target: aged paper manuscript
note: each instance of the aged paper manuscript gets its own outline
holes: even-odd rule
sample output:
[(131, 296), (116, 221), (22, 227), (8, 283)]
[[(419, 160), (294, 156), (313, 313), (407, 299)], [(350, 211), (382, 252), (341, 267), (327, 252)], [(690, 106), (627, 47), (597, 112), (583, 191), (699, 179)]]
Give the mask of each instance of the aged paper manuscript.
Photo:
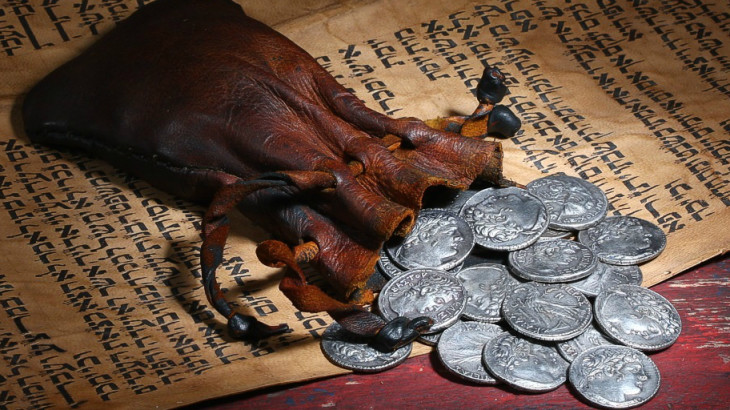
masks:
[[(282, 272), (261, 266), (254, 254), (255, 245), (268, 235), (241, 215), (237, 216), (219, 276), (231, 299), (269, 323), (289, 323), (294, 332), (253, 344), (228, 339), (223, 321), (208, 307), (199, 279), (200, 218), (204, 208), (175, 198), (84, 154), (30, 145), (18, 117), (19, 102), (28, 88), (49, 71), (67, 61), (148, 0), (0, 1), (0, 403), (11, 408), (82, 407), (171, 407), (267, 386), (343, 373), (322, 358), (317, 337), (330, 322), (326, 315), (297, 312), (276, 288)], [(668, 247), (659, 258), (641, 267), (648, 287), (727, 250), (730, 244), (730, 6), (721, 2), (574, 1), (549, 5), (542, 1), (454, 2), (376, 0), (364, 2), (303, 1), (277, 3), (239, 0), (249, 14), (274, 26), (308, 51), (341, 82), (373, 108), (394, 116), (434, 117), (470, 113), (476, 104), (472, 93), (485, 63), (498, 67), (509, 77), (511, 93), (505, 101), (524, 122), (520, 133), (504, 143), (506, 176), (523, 183), (549, 173), (563, 172), (590, 180), (608, 193), (612, 214), (633, 215), (653, 221), (668, 234)], [(421, 345), (415, 355), (429, 351)]]

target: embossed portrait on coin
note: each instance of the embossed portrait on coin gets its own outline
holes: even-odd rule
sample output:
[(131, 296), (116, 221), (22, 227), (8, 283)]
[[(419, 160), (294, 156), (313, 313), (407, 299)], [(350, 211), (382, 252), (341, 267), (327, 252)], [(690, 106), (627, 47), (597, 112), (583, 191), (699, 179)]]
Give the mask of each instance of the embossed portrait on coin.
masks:
[(499, 315), (499, 310), (502, 301), (507, 290), (507, 279), (503, 276), (492, 276), (485, 278), (483, 272), (475, 269), (468, 269), (459, 273), (459, 277), (464, 283), (468, 295), (467, 300), (470, 305), (489, 315)]
[(458, 298), (463, 288), (457, 283), (450, 281), (446, 278), (437, 276), (426, 278), (421, 282), (408, 287), (405, 291), (390, 293), (388, 299), (391, 309), (400, 315), (412, 318), (425, 315), (431, 317), (448, 304)]
[(628, 401), (642, 392), (644, 385), (649, 378), (642, 364), (641, 358), (637, 353), (630, 354), (609, 352), (605, 350), (585, 358), (584, 359), (582, 368), (583, 372), (578, 388), (588, 394), (600, 397), (612, 402), (619, 403)]
[(550, 384), (565, 377), (565, 367), (560, 363), (564, 361), (559, 357), (556, 351), (548, 348), (542, 348), (538, 345), (534, 345), (526, 340), (508, 337), (502, 340), (493, 352), (497, 363), (509, 373), (518, 378), (536, 382)]
[(465, 215), (472, 223), (474, 231), (479, 235), (496, 242), (508, 242), (522, 235), (530, 236), (542, 232), (542, 207), (540, 202), (514, 193), (505, 193), (507, 194), (489, 196), (486, 200), (474, 206), (465, 209)]
[(681, 325), (674, 316), (672, 311), (660, 301), (645, 292), (623, 292), (618, 288), (610, 298), (611, 308), (619, 312), (626, 312), (626, 314), (608, 317), (608, 321), (615, 328), (627, 335), (637, 336), (647, 340), (664, 335), (673, 335), (679, 333)]
[(427, 218), (418, 220), (412, 232), (407, 236), (402, 244), (396, 251), (396, 258), (425, 267), (437, 267), (447, 263), (455, 257), (459, 250), (459, 244), (465, 240), (458, 230), (458, 220), (452, 216), (446, 216), (442, 218)]
[(576, 249), (571, 247), (561, 246), (559, 242), (545, 242), (545, 244), (539, 247), (539, 251), (535, 252), (534, 257), (540, 262), (533, 264), (532, 269), (549, 275), (550, 274), (577, 266), (580, 262), (581, 254)]
[(595, 241), (597, 245), (604, 249), (611, 249), (612, 253), (617, 253), (625, 255), (633, 255), (640, 254), (647, 250), (651, 249), (652, 241), (652, 234), (644, 229), (639, 221), (632, 219), (619, 218), (601, 230)]
[(571, 185), (555, 179), (546, 183), (538, 185), (533, 188), (535, 194), (544, 202), (550, 213), (551, 217), (560, 218), (570, 218), (587, 214), (593, 210), (597, 205), (589, 193), (577, 185)]

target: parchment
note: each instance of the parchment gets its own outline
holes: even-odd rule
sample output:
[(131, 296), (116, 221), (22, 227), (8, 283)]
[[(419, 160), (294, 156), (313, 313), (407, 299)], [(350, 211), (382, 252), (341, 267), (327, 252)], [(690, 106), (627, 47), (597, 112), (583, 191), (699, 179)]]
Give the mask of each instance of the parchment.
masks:
[[(276, 288), (282, 272), (264, 267), (255, 259), (254, 248), (269, 235), (240, 215), (236, 217), (219, 277), (230, 298), (238, 300), (242, 309), (269, 323), (289, 323), (294, 332), (255, 344), (227, 339), (224, 323), (205, 302), (198, 264), (200, 218), (203, 208), (171, 196), (83, 154), (30, 145), (18, 118), (18, 104), (27, 89), (49, 71), (71, 58), (147, 0), (0, 1), (0, 308), (0, 404), (10, 408), (80, 407), (171, 407), (276, 384), (316, 378), (344, 372), (322, 358), (317, 337), (330, 321), (326, 315), (297, 312)], [(634, 215), (655, 222), (668, 234), (668, 245), (661, 257), (642, 266), (647, 287), (728, 250), (730, 214), (730, 79), (730, 8), (727, 3), (599, 1), (545, 4), (537, 1), (479, 2), (384, 1), (342, 2), (320, 0), (294, 2), (240, 1), (249, 14), (272, 25), (307, 50), (340, 81), (373, 108), (394, 116), (432, 117), (470, 113), (476, 105), (472, 92), (486, 63), (499, 67), (509, 78), (510, 92), (505, 102), (523, 121), (522, 131), (505, 142), (505, 175), (522, 183), (555, 171), (582, 177), (602, 187), (611, 201), (610, 214)], [(429, 351), (421, 345), (415, 355)]]

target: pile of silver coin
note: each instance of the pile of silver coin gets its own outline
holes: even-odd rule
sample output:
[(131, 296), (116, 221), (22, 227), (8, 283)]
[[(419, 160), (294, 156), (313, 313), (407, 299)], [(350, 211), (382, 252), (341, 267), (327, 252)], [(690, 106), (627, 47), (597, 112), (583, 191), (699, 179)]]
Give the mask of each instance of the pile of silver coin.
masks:
[[(612, 408), (634, 407), (651, 399), (658, 391), (661, 376), (652, 360), (644, 353), (665, 349), (676, 341), (681, 330), (681, 320), (674, 306), (659, 294), (641, 286), (643, 276), (638, 265), (656, 257), (666, 246), (666, 236), (655, 224), (630, 216), (607, 216), (608, 204), (605, 194), (592, 183), (559, 173), (530, 182), (525, 189), (514, 187), (464, 191), (440, 208), (423, 209), (408, 237), (385, 245), (377, 268), (388, 280), (377, 297), (377, 311), (386, 321), (402, 316), (410, 318), (429, 316), (434, 324), (418, 341), (436, 346), (436, 351), (445, 368), (462, 379), (479, 384), (505, 384), (522, 391), (539, 392), (553, 390), (568, 380), (574, 391), (591, 404)], [(322, 336), (322, 351), (335, 365), (362, 372), (376, 372), (391, 368), (405, 360), (411, 351), (410, 345), (389, 353), (380, 352), (334, 323)]]

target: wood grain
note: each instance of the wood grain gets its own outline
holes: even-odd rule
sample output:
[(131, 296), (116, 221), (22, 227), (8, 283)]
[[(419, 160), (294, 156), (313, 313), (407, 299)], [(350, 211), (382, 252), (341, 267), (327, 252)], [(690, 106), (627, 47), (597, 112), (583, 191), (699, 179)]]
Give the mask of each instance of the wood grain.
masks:
[[(433, 353), (412, 358), (393, 370), (374, 375), (349, 374), (308, 383), (267, 389), (243, 395), (199, 403), (194, 408), (225, 410), (247, 408), (277, 409), (282, 408), (393, 408), (414, 407), (426, 409), (437, 408), (588, 408), (564, 385), (546, 394), (523, 394), (504, 387), (480, 386), (466, 384), (449, 376)], [(730, 259), (727, 255), (713, 260), (652, 288), (664, 296), (674, 304), (682, 317), (683, 329), (678, 341), (668, 349), (650, 355), (660, 370), (662, 381), (659, 393), (643, 408), (728, 408), (730, 401), (730, 285)]]

